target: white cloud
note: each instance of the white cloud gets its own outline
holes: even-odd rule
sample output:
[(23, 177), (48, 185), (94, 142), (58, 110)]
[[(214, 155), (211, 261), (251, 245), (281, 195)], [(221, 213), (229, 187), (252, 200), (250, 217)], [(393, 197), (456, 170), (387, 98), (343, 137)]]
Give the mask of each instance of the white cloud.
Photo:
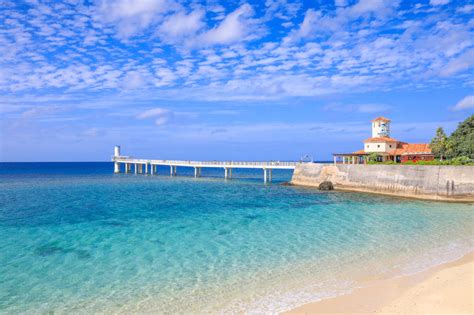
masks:
[(395, 7), (397, 7), (399, 3), (399, 0), (361, 0), (350, 8), (349, 12), (354, 15), (360, 15), (374, 12), (377, 14), (384, 14), (386, 13)]
[(342, 7), (347, 5), (347, 0), (335, 0), (335, 5), (339, 7)]
[(304, 19), (302, 23), (299, 28), (298, 33), (297, 31), (296, 37), (307, 37), (311, 32), (316, 21), (321, 17), (321, 13), (319, 11), (315, 11), (315, 10), (310, 9), (306, 11)]
[(265, 13), (264, 20), (272, 20), (277, 19), (286, 20), (291, 20), (298, 12), (302, 6), (302, 3), (296, 1), (286, 0), (266, 0), (265, 3), (266, 8)]
[(24, 119), (33, 119), (44, 116), (50, 115), (60, 111), (61, 108), (58, 106), (52, 105), (50, 106), (37, 106), (29, 109), (25, 111), (21, 114), (21, 118)]
[(322, 108), (329, 111), (344, 112), (357, 112), (365, 114), (369, 114), (380, 113), (385, 112), (391, 109), (391, 106), (384, 104), (347, 104), (349, 105), (343, 104), (334, 103), (326, 105)]
[(160, 36), (167, 40), (174, 41), (179, 41), (182, 37), (191, 36), (201, 29), (204, 25), (202, 20), (204, 16), (204, 11), (199, 9), (194, 11), (189, 14), (183, 12), (179, 12), (166, 18), (158, 30)]
[(449, 0), (430, 0), (430, 5), (434, 6), (445, 5), (449, 3), (451, 1)]
[(126, 39), (147, 28), (153, 22), (160, 18), (161, 14), (173, 8), (173, 4), (166, 0), (101, 0), (98, 5), (99, 11), (99, 19), (108, 22), (116, 23), (119, 37)]
[(227, 44), (242, 40), (252, 31), (253, 33), (255, 29), (251, 30), (249, 27), (250, 22), (249, 19), (254, 13), (253, 9), (249, 4), (245, 3), (237, 9), (231, 13), (227, 15), (224, 19), (219, 25), (203, 34), (201, 38), (205, 43), (210, 44)]
[(459, 56), (455, 58), (454, 58), (449, 62), (441, 69), (440, 74), (441, 76), (446, 77), (451, 76), (469, 69), (474, 65), (474, 49), (472, 49), (467, 51)]
[(142, 88), (146, 87), (149, 84), (147, 80), (150, 76), (150, 74), (137, 71), (130, 71), (130, 72), (126, 74), (124, 78), (122, 83), (122, 87), (127, 90), (130, 90)]
[(471, 5), (469, 4), (459, 8), (458, 7), (457, 12), (464, 13), (470, 13), (474, 11), (474, 5)]
[(155, 119), (155, 125), (159, 126), (166, 125), (164, 124), (168, 123), (169, 117), (163, 116), (161, 117), (157, 117), (159, 118)]
[(367, 18), (372, 17), (378, 19), (383, 19), (394, 14), (399, 4), (399, 0), (362, 0), (351, 6), (341, 7), (345, 4), (341, 2), (336, 3), (337, 10), (329, 12), (320, 10), (308, 9), (305, 13), (304, 19), (298, 28), (288, 35), (284, 41), (288, 43), (303, 38), (310, 38), (319, 37), (325, 34), (339, 32), (343, 34), (347, 31), (346, 27), (348, 23), (361, 17)]
[(172, 116), (173, 116), (173, 112), (167, 109), (161, 108), (154, 108), (142, 112), (137, 115), (136, 116), (137, 119), (147, 119), (151, 118), (155, 119), (155, 125), (160, 126), (167, 124)]
[(465, 97), (456, 104), (453, 109), (457, 111), (459, 110), (474, 109), (474, 95), (470, 95)]
[(155, 70), (155, 74), (157, 78), (153, 82), (156, 87), (166, 86), (172, 84), (177, 78), (174, 72), (168, 68), (164, 67), (160, 67)]
[(152, 118), (158, 116), (167, 115), (169, 112), (169, 110), (162, 108), (154, 108), (152, 109), (147, 110), (143, 112), (142, 112), (135, 117), (138, 119), (143, 119)]
[(80, 135), (81, 136), (91, 138), (93, 138), (103, 136), (106, 134), (105, 130), (94, 127), (84, 130)]

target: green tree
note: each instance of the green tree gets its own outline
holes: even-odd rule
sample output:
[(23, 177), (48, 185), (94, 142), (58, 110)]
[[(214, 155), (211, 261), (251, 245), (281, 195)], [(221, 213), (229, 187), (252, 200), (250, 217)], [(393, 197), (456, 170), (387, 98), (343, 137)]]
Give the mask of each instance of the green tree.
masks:
[(474, 115), (472, 115), (459, 124), (457, 129), (453, 132), (449, 138), (452, 146), (452, 154), (451, 154), (453, 158), (465, 156), (471, 158), (469, 159), (474, 159)]
[(442, 127), (439, 127), (436, 132), (436, 136), (432, 139), (430, 146), (432, 151), (436, 158), (440, 159), (441, 160), (446, 159), (449, 154), (452, 150), (452, 145)]
[(372, 153), (370, 154), (369, 154), (367, 158), (368, 158), (368, 162), (373, 162), (371, 163), (378, 162), (378, 154), (376, 153)]

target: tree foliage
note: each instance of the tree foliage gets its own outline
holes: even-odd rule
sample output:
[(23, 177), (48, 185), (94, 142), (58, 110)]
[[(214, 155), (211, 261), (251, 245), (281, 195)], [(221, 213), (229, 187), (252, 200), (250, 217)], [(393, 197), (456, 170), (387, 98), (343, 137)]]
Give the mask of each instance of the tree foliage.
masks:
[(474, 115), (472, 115), (459, 124), (457, 129), (448, 137), (444, 131), (443, 128), (439, 127), (436, 132), (436, 136), (432, 140), (430, 146), (435, 157), (441, 160), (462, 158), (474, 160)]
[(448, 137), (444, 131), (442, 127), (439, 127), (436, 132), (436, 136), (432, 139), (430, 146), (432, 151), (436, 158), (443, 160), (447, 158), (450, 154), (452, 151), (452, 146)]
[(378, 162), (379, 158), (379, 155), (376, 153), (370, 153), (368, 156), (368, 162)]
[(457, 129), (453, 132), (449, 138), (452, 144), (452, 157), (461, 157), (463, 156), (471, 158), (469, 159), (474, 159), (474, 115), (472, 115), (464, 121), (459, 124)]

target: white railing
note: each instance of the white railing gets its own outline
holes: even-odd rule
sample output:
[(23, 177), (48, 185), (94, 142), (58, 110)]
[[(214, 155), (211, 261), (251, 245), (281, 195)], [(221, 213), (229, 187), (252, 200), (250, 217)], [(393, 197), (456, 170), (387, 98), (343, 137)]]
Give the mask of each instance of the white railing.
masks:
[(294, 167), (300, 162), (273, 161), (256, 162), (254, 161), (206, 161), (164, 160), (158, 160), (138, 159), (120, 156), (118, 157), (113, 157), (112, 161), (123, 163), (151, 164), (156, 165), (168, 165), (187, 166), (200, 167), (198, 166), (219, 167), (259, 167)]

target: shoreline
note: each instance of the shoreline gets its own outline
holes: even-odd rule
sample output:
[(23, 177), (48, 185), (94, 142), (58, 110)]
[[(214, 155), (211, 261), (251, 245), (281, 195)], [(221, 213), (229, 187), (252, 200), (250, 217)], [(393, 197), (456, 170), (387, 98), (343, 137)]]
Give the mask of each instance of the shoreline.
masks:
[(438, 265), (418, 273), (381, 280), (372, 281), (365, 286), (357, 288), (347, 294), (305, 304), (283, 313), (284, 314), (327, 314), (331, 313), (346, 314), (365, 314), (369, 313), (380, 314), (431, 314), (435, 313), (474, 314), (474, 250), (459, 259)]

